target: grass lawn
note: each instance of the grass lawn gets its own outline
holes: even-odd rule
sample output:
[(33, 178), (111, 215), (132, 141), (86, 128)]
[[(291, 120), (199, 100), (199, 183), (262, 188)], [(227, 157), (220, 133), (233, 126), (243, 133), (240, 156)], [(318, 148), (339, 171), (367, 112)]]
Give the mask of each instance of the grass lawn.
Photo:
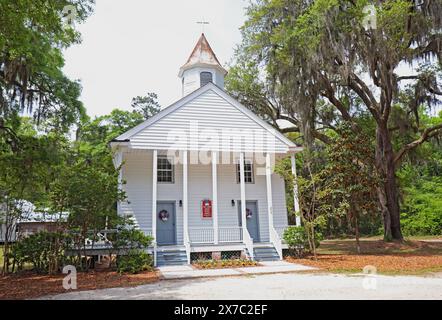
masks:
[(417, 238), (408, 239), (402, 244), (394, 242), (390, 243), (385, 243), (379, 238), (365, 238), (361, 240), (361, 254), (357, 254), (356, 247), (354, 239), (335, 240), (329, 240), (323, 241), (318, 249), (317, 261), (310, 257), (299, 259), (287, 258), (290, 262), (299, 263), (320, 268), (322, 270), (340, 273), (350, 273), (361, 272), (364, 267), (368, 265), (375, 266), (379, 274), (408, 275), (410, 274), (419, 275), (442, 272), (442, 238), (439, 243), (436, 238), (427, 239)]

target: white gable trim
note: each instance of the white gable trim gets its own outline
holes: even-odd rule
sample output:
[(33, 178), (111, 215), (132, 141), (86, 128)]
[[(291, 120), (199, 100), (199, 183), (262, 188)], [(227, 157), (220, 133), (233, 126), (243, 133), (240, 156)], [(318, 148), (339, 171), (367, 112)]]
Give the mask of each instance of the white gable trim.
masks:
[(230, 96), (224, 91), (212, 83), (209, 83), (171, 105), (154, 116), (123, 134), (116, 138), (114, 142), (130, 140), (131, 137), (155, 123), (169, 114), (175, 111), (193, 100), (204, 93), (211, 90), (224, 99), (230, 104), (266, 130), (286, 145), (292, 150), (298, 148), (294, 143), (270, 125), (240, 103)]

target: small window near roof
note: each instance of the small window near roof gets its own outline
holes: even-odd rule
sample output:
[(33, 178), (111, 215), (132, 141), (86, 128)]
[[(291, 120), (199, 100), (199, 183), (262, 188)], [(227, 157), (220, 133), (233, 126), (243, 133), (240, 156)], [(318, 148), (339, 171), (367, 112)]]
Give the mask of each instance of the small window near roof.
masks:
[[(249, 160), (244, 160), (244, 173), (245, 183), (252, 184), (254, 183), (254, 174), (253, 165), (251, 161)], [(237, 183), (240, 183), (240, 164), (238, 160), (237, 167)]]
[(201, 72), (200, 75), (200, 86), (202, 87), (209, 83), (209, 82), (213, 82), (213, 80), (212, 73), (208, 72)]
[(166, 156), (158, 156), (157, 179), (158, 183), (174, 183), (174, 166), (171, 160)]

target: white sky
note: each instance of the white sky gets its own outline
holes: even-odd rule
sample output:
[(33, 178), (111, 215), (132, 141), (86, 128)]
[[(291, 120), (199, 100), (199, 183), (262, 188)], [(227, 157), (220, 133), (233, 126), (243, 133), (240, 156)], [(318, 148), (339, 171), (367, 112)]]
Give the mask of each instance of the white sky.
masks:
[(222, 65), (229, 62), (233, 56), (234, 47), (241, 41), (240, 29), (245, 19), (244, 10), (248, 2), (244, 0), (165, 0), (160, 1), (142, 0), (96, 0), (95, 10), (85, 23), (76, 26), (82, 34), (82, 44), (70, 47), (65, 53), (66, 64), (64, 70), (68, 77), (80, 80), (83, 86), (82, 99), (90, 116), (109, 114), (113, 108), (131, 110), (130, 103), (133, 97), (151, 92), (158, 93), (159, 101), (163, 108), (181, 98), (181, 82), (177, 76), (180, 66), (185, 63), (202, 31), (202, 26), (195, 23), (203, 19), (211, 23), (204, 28), (207, 38)]

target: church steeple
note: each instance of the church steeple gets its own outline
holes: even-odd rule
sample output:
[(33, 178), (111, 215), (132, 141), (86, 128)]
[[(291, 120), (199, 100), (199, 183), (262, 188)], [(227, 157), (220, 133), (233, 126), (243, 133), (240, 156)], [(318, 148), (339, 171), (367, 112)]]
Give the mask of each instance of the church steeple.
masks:
[(211, 82), (222, 88), (224, 87), (224, 77), (226, 76), (227, 72), (221, 65), (203, 33), (202, 33), (196, 45), (186, 63), (181, 67), (178, 75), (182, 80), (183, 87), (182, 90), (184, 96)]

